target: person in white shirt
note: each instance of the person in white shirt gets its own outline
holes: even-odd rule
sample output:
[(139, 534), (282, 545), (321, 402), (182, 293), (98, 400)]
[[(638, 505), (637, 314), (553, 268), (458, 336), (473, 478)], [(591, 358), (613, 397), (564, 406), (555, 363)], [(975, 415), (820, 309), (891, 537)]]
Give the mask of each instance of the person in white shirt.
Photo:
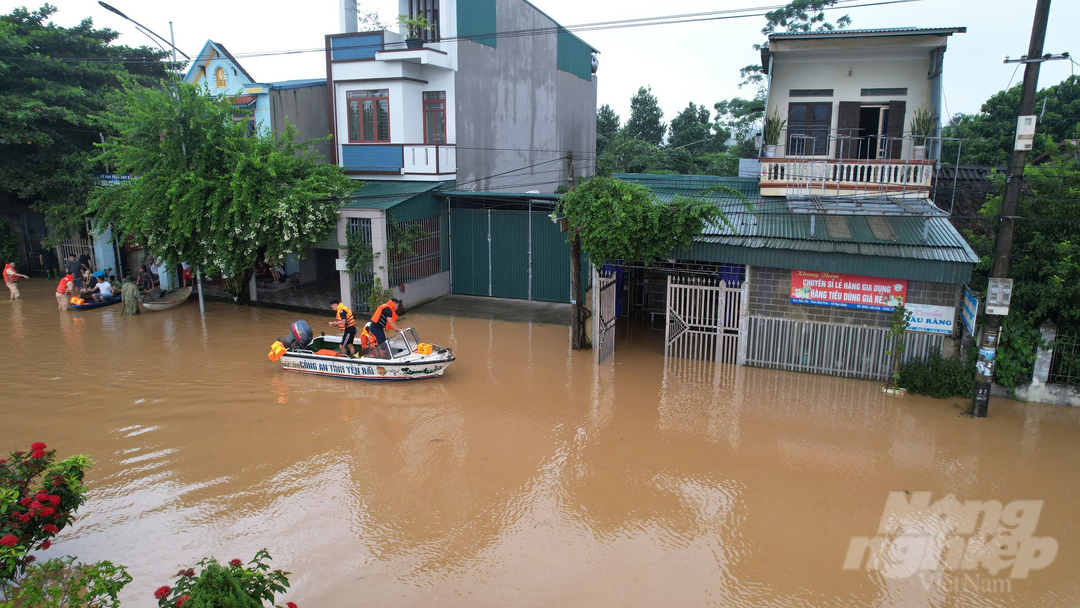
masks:
[(107, 277), (103, 276), (94, 287), (92, 295), (95, 302), (100, 302), (104, 300), (113, 298), (113, 288)]

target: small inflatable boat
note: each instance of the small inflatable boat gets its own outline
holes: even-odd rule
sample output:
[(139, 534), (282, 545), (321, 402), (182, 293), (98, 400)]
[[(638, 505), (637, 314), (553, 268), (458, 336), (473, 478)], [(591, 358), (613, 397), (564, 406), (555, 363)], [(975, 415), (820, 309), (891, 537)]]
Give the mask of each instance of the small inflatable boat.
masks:
[(82, 310), (98, 308), (118, 303), (122, 301), (121, 295), (117, 294), (110, 298), (103, 298), (100, 302), (94, 300), (90, 297), (86, 298), (72, 297), (70, 300), (70, 305), (72, 309)]
[[(455, 358), (450, 349), (422, 342), (413, 328), (408, 328), (356, 358), (341, 354), (338, 349), (341, 345), (341, 336), (314, 336), (309, 324), (301, 320), (291, 324), (289, 337), (285, 340), (279, 339), (272, 344), (268, 358), (272, 361), (281, 361), (283, 369), (318, 375), (365, 380), (417, 380), (442, 376)], [(355, 352), (360, 352), (359, 337), (354, 342)]]

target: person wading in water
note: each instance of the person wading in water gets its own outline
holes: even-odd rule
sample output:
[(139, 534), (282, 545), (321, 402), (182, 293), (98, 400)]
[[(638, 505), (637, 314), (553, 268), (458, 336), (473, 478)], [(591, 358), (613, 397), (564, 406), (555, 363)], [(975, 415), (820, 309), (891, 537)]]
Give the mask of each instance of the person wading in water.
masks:
[(356, 329), (354, 317), (352, 311), (342, 303), (335, 300), (331, 300), (331, 307), (336, 313), (336, 320), (328, 322), (328, 325), (340, 327), (343, 331), (342, 340), (339, 350), (350, 357), (354, 357), (354, 347), (353, 342), (356, 336)]
[(385, 330), (388, 327), (396, 331), (401, 331), (396, 324), (398, 317), (398, 311), (401, 306), (401, 301), (395, 298), (392, 298), (377, 308), (371, 318), (371, 322), (364, 327), (375, 336), (378, 345), (386, 341)]
[(121, 288), (121, 297), (123, 302), (126, 315), (136, 315), (140, 312), (138, 303), (140, 294), (139, 287), (136, 285), (132, 276), (128, 273)]
[(11, 261), (6, 264), (3, 271), (3, 275), (4, 281), (8, 288), (11, 295), (10, 299), (13, 301), (21, 299), (20, 293), (17, 284), (18, 278), (29, 279), (28, 276), (17, 272), (15, 266), (15, 262)]

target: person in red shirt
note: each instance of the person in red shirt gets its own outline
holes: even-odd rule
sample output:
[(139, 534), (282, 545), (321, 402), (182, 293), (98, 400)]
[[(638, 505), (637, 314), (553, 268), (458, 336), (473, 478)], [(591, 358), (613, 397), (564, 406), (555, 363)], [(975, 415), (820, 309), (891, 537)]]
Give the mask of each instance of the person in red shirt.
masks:
[(11, 261), (6, 264), (3, 271), (3, 275), (4, 281), (8, 288), (11, 294), (10, 299), (13, 301), (21, 299), (20, 293), (17, 284), (19, 278), (29, 279), (28, 276), (17, 272), (15, 268), (15, 262)]
[(69, 300), (74, 288), (74, 276), (69, 273), (63, 277), (58, 285), (56, 292), (56, 296), (60, 311), (64, 311), (69, 310), (70, 306)]

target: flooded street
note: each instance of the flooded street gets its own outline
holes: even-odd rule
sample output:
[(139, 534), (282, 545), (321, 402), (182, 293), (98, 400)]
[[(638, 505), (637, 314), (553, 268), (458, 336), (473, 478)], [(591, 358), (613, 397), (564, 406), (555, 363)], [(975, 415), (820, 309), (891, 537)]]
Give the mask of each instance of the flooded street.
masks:
[[(62, 457), (81, 452), (94, 457), (88, 503), (47, 553), (126, 564), (135, 580), (124, 592), (125, 605), (151, 606), (151, 591), (203, 556), (247, 559), (266, 546), (276, 566), (292, 572), (290, 600), (311, 607), (450, 605), (1001, 606), (1076, 605), (1080, 600), (1080, 409), (993, 399), (985, 421), (959, 417), (963, 400), (883, 396), (878, 383), (677, 361), (664, 365), (660, 332), (642, 332), (598, 370), (591, 352), (571, 353), (568, 328), (410, 313), (402, 319), (428, 341), (453, 348), (458, 360), (441, 379), (394, 384), (366, 383), (285, 372), (265, 357), (271, 343), (296, 318), (307, 318), (318, 333), (330, 317), (208, 303), (204, 322), (194, 302), (164, 313), (122, 317), (122, 306), (58, 314), (51, 280), (22, 283), (24, 302), (0, 304), (7, 367), (0, 381), (0, 450), (9, 451), (43, 440)], [(890, 491), (988, 501), (1045, 500), (1034, 536), (1057, 539), (1054, 562), (1003, 589), (974, 591), (951, 579), (892, 578), (881, 572), (842, 568), (852, 537), (875, 537)]]

